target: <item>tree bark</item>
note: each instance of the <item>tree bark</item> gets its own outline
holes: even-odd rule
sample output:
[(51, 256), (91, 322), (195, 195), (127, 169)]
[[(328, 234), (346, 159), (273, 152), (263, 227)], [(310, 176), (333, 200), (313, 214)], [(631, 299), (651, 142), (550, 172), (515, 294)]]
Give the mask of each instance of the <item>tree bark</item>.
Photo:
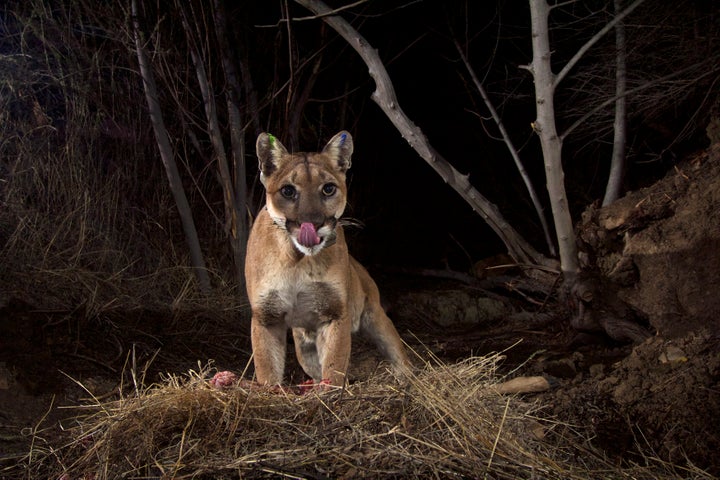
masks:
[(561, 269), (567, 281), (572, 281), (579, 271), (576, 240), (564, 183), (564, 172), (562, 166), (562, 140), (558, 135), (555, 120), (554, 95), (556, 80), (551, 68), (551, 58), (548, 17), (551, 9), (546, 0), (530, 0), (533, 59), (529, 68), (534, 78), (537, 116), (533, 126), (540, 139), (544, 160), (547, 185), (558, 243), (561, 263)]
[(245, 130), (242, 124), (242, 116), (238, 107), (240, 95), (240, 85), (236, 68), (230, 56), (231, 49), (227, 36), (227, 30), (228, 26), (222, 1), (214, 0), (214, 21), (226, 83), (226, 95), (233, 164), (233, 171), (231, 189), (234, 193), (231, 213), (233, 217), (230, 223), (230, 239), (233, 252), (237, 278), (240, 288), (244, 290), (244, 267), (246, 255), (247, 240), (249, 232), (247, 199), (248, 195), (245, 158)]
[[(609, 176), (602, 205), (607, 206), (619, 198), (623, 181), (625, 166), (626, 138), (627, 134), (627, 99), (626, 95), (627, 73), (626, 57), (627, 49), (624, 22), (620, 21), (615, 26), (616, 54), (616, 93), (613, 148)], [(614, 0), (614, 9), (616, 16), (621, 12), (621, 0)]]
[(193, 40), (193, 34), (185, 8), (180, 2), (176, 4), (181, 13), (183, 27), (185, 31), (191, 58), (194, 64), (200, 92), (203, 100), (208, 128), (208, 132), (215, 156), (223, 194), (225, 217), (225, 231), (228, 233), (233, 251), (236, 270), (236, 277), (240, 285), (244, 284), (244, 253), (246, 246), (246, 238), (241, 238), (240, 233), (244, 230), (240, 224), (244, 219), (245, 211), (239, 212), (237, 208), (235, 191), (220, 127), (215, 99), (214, 91), (207, 77), (205, 66), (199, 51)]
[(137, 1), (132, 0), (131, 5), (135, 43), (139, 67), (148, 106), (149, 113), (161, 157), (175, 202), (178, 209), (190, 255), (192, 267), (202, 293), (210, 293), (211, 285), (205, 264), (190, 207), (185, 195), (178, 169), (174, 158), (174, 154), (164, 122), (157, 94), (157, 89), (152, 70), (143, 45), (144, 43), (139, 25)]
[(481, 216), (506, 245), (509, 254), (520, 263), (548, 264), (552, 262), (536, 251), (502, 216), (497, 207), (480, 194), (469, 182), (469, 177), (460, 173), (432, 148), (424, 134), (407, 116), (399, 106), (391, 80), (376, 50), (347, 22), (320, 0), (296, 0), (296, 2), (320, 17), (346, 40), (361, 57), (369, 69), (369, 73), (376, 83), (376, 89), (371, 97), (379, 106), (415, 151)]

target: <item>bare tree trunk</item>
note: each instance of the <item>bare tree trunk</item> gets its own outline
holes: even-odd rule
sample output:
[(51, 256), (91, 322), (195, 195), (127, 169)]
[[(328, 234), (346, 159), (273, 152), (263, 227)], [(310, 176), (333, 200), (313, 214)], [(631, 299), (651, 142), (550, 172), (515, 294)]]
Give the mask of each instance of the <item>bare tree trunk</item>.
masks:
[(500, 238), (508, 249), (508, 253), (517, 261), (521, 263), (548, 264), (552, 263), (537, 251), (504, 219), (495, 205), (490, 202), (471, 185), (467, 175), (462, 175), (432, 148), (424, 134), (406, 115), (399, 106), (391, 80), (376, 50), (346, 21), (320, 0), (297, 0), (295, 1), (320, 17), (343, 37), (358, 53), (369, 68), (369, 72), (377, 86), (371, 98), (376, 102), (415, 151), (480, 215)]
[(174, 153), (167, 133), (158, 99), (157, 90), (152, 70), (144, 48), (142, 36), (139, 25), (137, 1), (131, 0), (131, 6), (133, 21), (134, 37), (140, 72), (146, 96), (151, 121), (162, 160), (179, 213), (191, 259), (192, 267), (202, 292), (209, 293), (211, 289), (211, 285), (205, 264), (191, 210), (183, 189), (182, 183), (174, 157)]
[(528, 68), (534, 76), (537, 111), (537, 118), (533, 126), (540, 138), (545, 163), (547, 186), (550, 198), (558, 241), (562, 270), (569, 279), (575, 276), (579, 269), (576, 241), (564, 184), (564, 173), (562, 167), (562, 140), (575, 125), (566, 131), (562, 137), (558, 135), (555, 120), (554, 97), (555, 89), (588, 50), (645, 0), (635, 0), (593, 36), (590, 40), (583, 44), (557, 75), (553, 74), (551, 67), (551, 52), (549, 42), (549, 24), (548, 20), (550, 12), (556, 6), (550, 6), (546, 0), (530, 0), (533, 58), (532, 64)]
[[(609, 205), (619, 198), (623, 181), (625, 166), (626, 138), (627, 134), (627, 99), (626, 95), (627, 73), (626, 57), (627, 49), (624, 22), (620, 21), (615, 26), (616, 54), (616, 93), (613, 148), (609, 176), (602, 204), (604, 206)], [(621, 11), (621, 0), (614, 0), (614, 10), (616, 17)]]
[[(580, 273), (575, 232), (572, 224), (565, 191), (562, 164), (562, 137), (558, 136), (555, 120), (554, 95), (556, 87), (582, 55), (603, 35), (608, 31), (610, 24), (619, 25), (619, 21), (644, 0), (637, 0), (623, 12), (619, 13), (619, 4), (616, 0), (616, 18), (579, 49), (557, 76), (552, 73), (548, 18), (552, 7), (544, 0), (530, 0), (532, 35), (533, 59), (529, 69), (534, 77), (537, 117), (534, 127), (541, 141), (546, 170), (547, 186), (551, 201), (560, 250), (561, 266), (564, 277), (564, 286), (572, 301), (567, 303), (577, 306), (570, 323), (573, 327), (580, 330), (591, 328), (601, 329), (614, 339), (624, 341), (643, 341), (648, 335), (639, 325), (625, 318), (626, 306), (613, 290), (602, 284), (601, 279), (584, 279)], [(607, 305), (619, 305), (616, 311), (609, 312)]]
[(245, 156), (245, 134), (240, 111), (238, 107), (240, 87), (236, 68), (229, 55), (232, 50), (226, 34), (228, 26), (222, 1), (214, 0), (214, 17), (216, 34), (220, 48), (220, 52), (227, 85), (226, 93), (233, 163), (232, 189), (234, 193), (231, 214), (235, 216), (230, 223), (231, 227), (230, 232), (236, 270), (236, 277), (242, 290), (244, 287), (244, 267), (246, 255), (246, 247), (249, 230), (247, 200), (247, 186)]
[(237, 279), (241, 285), (244, 280), (244, 251), (246, 247), (246, 238), (241, 238), (238, 234), (242, 229), (238, 224), (244, 219), (245, 211), (239, 212), (236, 207), (236, 198), (218, 118), (214, 92), (206, 74), (205, 66), (195, 42), (185, 6), (178, 2), (176, 4), (181, 13), (182, 22), (188, 42), (188, 46), (195, 69), (199, 87), (203, 100), (208, 127), (208, 132), (215, 156), (223, 194), (225, 217), (225, 229), (230, 238), (234, 256)]
[(551, 204), (561, 260), (561, 269), (567, 281), (571, 281), (579, 271), (576, 240), (564, 183), (564, 172), (562, 166), (562, 140), (557, 133), (554, 104), (555, 78), (551, 68), (551, 53), (549, 41), (549, 28), (548, 19), (551, 8), (545, 0), (530, 0), (533, 59), (529, 68), (534, 78), (537, 116), (533, 126), (540, 138), (544, 160), (547, 186)]
[(482, 84), (475, 73), (459, 43), (455, 41), (456, 48), (462, 60), (492, 117), (496, 124), (524, 182), (541, 224), (550, 256), (557, 256), (554, 242), (551, 237), (546, 217), (544, 211), (531, 180), (520, 159), (517, 150), (509, 136), (500, 117), (494, 107)]

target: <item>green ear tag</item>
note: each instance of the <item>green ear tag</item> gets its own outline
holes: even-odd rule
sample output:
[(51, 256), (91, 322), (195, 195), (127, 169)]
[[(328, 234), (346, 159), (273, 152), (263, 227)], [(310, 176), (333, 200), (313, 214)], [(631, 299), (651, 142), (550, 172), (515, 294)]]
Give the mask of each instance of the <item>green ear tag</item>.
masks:
[(273, 148), (274, 148), (275, 141), (275, 137), (271, 134), (268, 134), (268, 138), (270, 147)]

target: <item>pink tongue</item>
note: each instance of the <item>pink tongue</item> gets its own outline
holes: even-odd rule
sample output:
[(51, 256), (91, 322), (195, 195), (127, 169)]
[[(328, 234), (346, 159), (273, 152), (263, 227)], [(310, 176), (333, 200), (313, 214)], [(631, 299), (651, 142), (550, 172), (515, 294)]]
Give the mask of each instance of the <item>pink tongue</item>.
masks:
[(321, 241), (320, 237), (317, 235), (315, 227), (312, 223), (307, 222), (300, 225), (300, 231), (298, 236), (298, 240), (300, 244), (306, 247), (312, 247), (320, 243)]

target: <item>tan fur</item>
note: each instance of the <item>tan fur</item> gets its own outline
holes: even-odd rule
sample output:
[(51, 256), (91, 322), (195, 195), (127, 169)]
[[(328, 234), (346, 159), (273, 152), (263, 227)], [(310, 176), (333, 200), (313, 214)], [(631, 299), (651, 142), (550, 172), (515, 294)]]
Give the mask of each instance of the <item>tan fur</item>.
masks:
[[(351, 333), (361, 330), (369, 335), (387, 359), (400, 371), (405, 371), (409, 364), (400, 336), (381, 307), (377, 286), (367, 272), (348, 252), (343, 230), (338, 221), (344, 210), (347, 196), (345, 174), (350, 165), (353, 143), (349, 132), (339, 132), (320, 153), (289, 153), (275, 137), (264, 133), (258, 137), (257, 146), (262, 181), (266, 189), (266, 206), (256, 218), (249, 238), (245, 271), (248, 294), (252, 309), (251, 336), (257, 382), (274, 386), (282, 383), (285, 363), (287, 327), (292, 329), (297, 357), (305, 372), (317, 382), (325, 381), (335, 385), (343, 385), (349, 364), (351, 347)], [(300, 225), (306, 222), (314, 224), (321, 243), (313, 246), (300, 245), (299, 237)]]

